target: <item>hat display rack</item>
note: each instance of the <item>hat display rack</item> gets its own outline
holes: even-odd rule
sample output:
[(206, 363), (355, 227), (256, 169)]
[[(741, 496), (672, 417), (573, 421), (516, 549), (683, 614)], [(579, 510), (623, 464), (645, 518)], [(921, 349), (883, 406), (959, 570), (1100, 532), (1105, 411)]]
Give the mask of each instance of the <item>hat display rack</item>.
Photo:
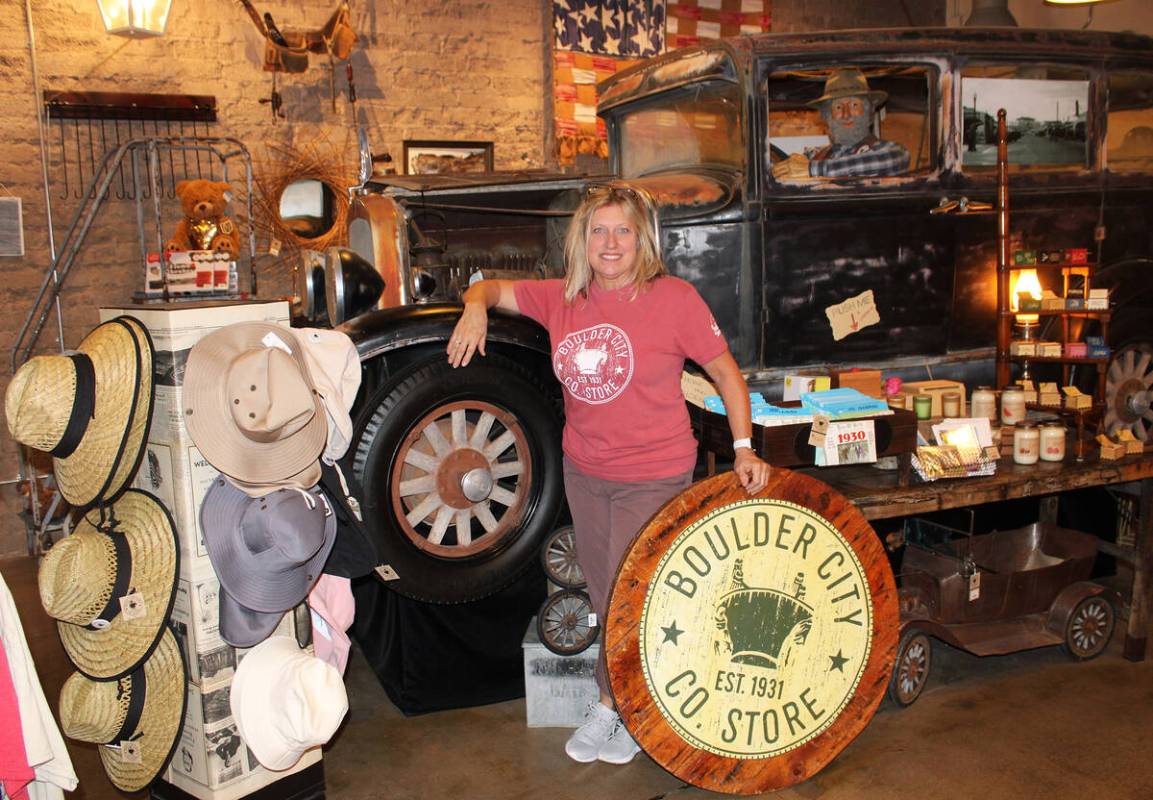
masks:
[(48, 550), (41, 561), (38, 577), (41, 604), (56, 623), (61, 642), (76, 671), (65, 683), (60, 698), (61, 727), (70, 738), (98, 745), (105, 772), (120, 790), (131, 792), (145, 788), (165, 770), (182, 727), (187, 667), (167, 622), (175, 596), (179, 556), (176, 526), (166, 507), (151, 493), (129, 487), (140, 466), (151, 423), (154, 398), (152, 339), (142, 322), (124, 315), (95, 327), (73, 351), (33, 357), (19, 367), (5, 393), (5, 410), (10, 434), (21, 444), (51, 455), (57, 489), (77, 517), (73, 530)]
[[(181, 413), (188, 434), (200, 454), (218, 471), (197, 509), (204, 546), (221, 588), (217, 596), (220, 639), (236, 648), (251, 648), (240, 661), (230, 691), (231, 711), (252, 754), (266, 768), (276, 771), (292, 768), (307, 751), (327, 742), (344, 716), (347, 704), (337, 655), (320, 659), (295, 637), (277, 633), (285, 614), (304, 605), (325, 572), (346, 578), (372, 573), (378, 557), (359, 520), (359, 501), (339, 465), (349, 446), (352, 428), (350, 410), (360, 386), (360, 362), (351, 339), (340, 331), (292, 328), (269, 322), (238, 322), (208, 333), (191, 348), (186, 363)], [(318, 610), (310, 609), (314, 627)]]

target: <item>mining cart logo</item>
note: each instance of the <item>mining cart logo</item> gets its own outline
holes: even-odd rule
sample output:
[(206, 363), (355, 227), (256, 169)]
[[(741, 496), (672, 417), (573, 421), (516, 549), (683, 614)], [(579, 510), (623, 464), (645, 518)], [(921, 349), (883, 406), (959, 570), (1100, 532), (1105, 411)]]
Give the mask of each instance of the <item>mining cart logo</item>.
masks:
[(558, 380), (575, 399), (594, 405), (606, 403), (620, 395), (631, 380), (634, 362), (632, 345), (627, 334), (620, 328), (611, 324), (600, 324), (567, 334), (554, 351), (553, 364)]
[(665, 721), (689, 744), (719, 755), (752, 759), (769, 758), (799, 747), (829, 727), (843, 711), (854, 694), (869, 657), (873, 626), (871, 594), (865, 570), (851, 546), (827, 520), (803, 506), (780, 500), (752, 499), (722, 507), (680, 533), (663, 556), (649, 585), (642, 614), (640, 634), (641, 661), (648, 689)]

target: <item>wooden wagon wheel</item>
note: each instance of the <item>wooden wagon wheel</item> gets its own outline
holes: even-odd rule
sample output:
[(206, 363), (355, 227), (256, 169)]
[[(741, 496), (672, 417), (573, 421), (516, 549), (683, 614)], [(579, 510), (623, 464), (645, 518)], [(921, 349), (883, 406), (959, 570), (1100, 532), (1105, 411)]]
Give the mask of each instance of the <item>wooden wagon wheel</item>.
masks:
[(860, 511), (831, 487), (811, 477), (774, 467), (768, 486), (754, 498), (746, 494), (732, 472), (698, 482), (664, 506), (635, 539), (623, 560), (611, 594), (604, 642), (613, 696), (629, 731), (656, 762), (683, 780), (713, 791), (754, 794), (795, 784), (817, 773), (865, 727), (884, 696), (893, 665), (898, 635), (898, 604), (894, 580), (881, 542)]

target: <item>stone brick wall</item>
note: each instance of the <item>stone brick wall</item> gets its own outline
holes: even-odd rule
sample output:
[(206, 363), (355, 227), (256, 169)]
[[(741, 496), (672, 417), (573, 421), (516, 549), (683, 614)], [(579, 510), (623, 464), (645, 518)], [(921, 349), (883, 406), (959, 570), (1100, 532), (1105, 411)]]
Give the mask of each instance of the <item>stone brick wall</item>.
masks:
[[(297, 145), (326, 141), (334, 158), (353, 157), (355, 122), (367, 124), (375, 152), (389, 151), (399, 163), (405, 139), (470, 139), (494, 141), (497, 168), (531, 168), (549, 165), (547, 48), (551, 24), (551, 0), (365, 0), (353, 3), (353, 24), (361, 38), (352, 58), (358, 102), (354, 110), (347, 101), (344, 69), (336, 70), (337, 110), (332, 109), (327, 59), (315, 56), (307, 73), (278, 78), (286, 119), (274, 122), (265, 103), (272, 86), (270, 75), (261, 71), (264, 43), (239, 3), (222, 0), (174, 0), (166, 36), (140, 41), (105, 35), (92, 0), (32, 0), (32, 22), (41, 90), (203, 94), (217, 97), (219, 122), (196, 132), (235, 138), (249, 146), (258, 167), (267, 155), (266, 144)], [(0, 391), (8, 385), (10, 349), (50, 262), (47, 205), (42, 187), (34, 89), (24, 0), (0, 2), (0, 109), (0, 193), (23, 197), (26, 258), (0, 258), (6, 312), (0, 318)], [(124, 193), (118, 176), (67, 279), (61, 305), (65, 344), (73, 347), (96, 322), (99, 306), (122, 304), (142, 281), (134, 202), (115, 196)], [(68, 124), (62, 146), (58, 123), (48, 128), (51, 212), (58, 249), (80, 201), (73, 195), (115, 133), (139, 136), (141, 131), (104, 129), (106, 141), (82, 139), (75, 158), (77, 125)], [(908, 24), (900, 0), (864, 3), (835, 0), (775, 0), (774, 25), (780, 31)], [(335, 0), (256, 0), (257, 9), (270, 12), (283, 30), (319, 29), (336, 5)], [(24, 551), (24, 537), (12, 513), (21, 506), (12, 483), (0, 483), (0, 554)], [(288, 293), (287, 272), (265, 257), (258, 259), (262, 295)], [(945, 0), (907, 2), (917, 25), (943, 24)], [(17, 476), (16, 449), (4, 430), (0, 436), (0, 482)], [(162, 203), (165, 237), (180, 215), (174, 200)], [(57, 348), (55, 315), (51, 313), (39, 349)], [(176, 179), (198, 174), (177, 159)]]
[[(271, 93), (271, 75), (262, 71), (263, 41), (239, 3), (222, 0), (174, 0), (166, 36), (138, 41), (104, 34), (94, 1), (34, 0), (32, 14), (41, 89), (216, 95), (219, 118), (206, 132), (244, 141), (259, 166), (266, 156), (265, 143), (288, 145), (325, 141), (355, 164), (354, 112), (369, 128), (375, 152), (389, 151), (399, 163), (404, 139), (494, 140), (497, 168), (531, 168), (545, 165), (546, 5), (539, 0), (380, 0), (353, 3), (353, 24), (361, 38), (352, 58), (358, 101), (355, 110), (348, 102), (343, 64), (336, 69), (337, 111), (331, 107), (328, 58), (314, 56), (307, 73), (277, 78), (287, 118), (273, 123), (268, 105), (258, 101)], [(0, 2), (0, 118), (0, 193), (23, 197), (26, 258), (0, 258), (5, 312), (0, 318), (0, 391), (8, 385), (10, 349), (50, 261), (47, 210), (42, 187), (34, 93), (24, 1)], [(114, 196), (122, 191), (116, 178), (112, 196), (99, 213), (67, 282), (62, 302), (65, 344), (73, 347), (96, 322), (99, 306), (123, 304), (142, 281), (134, 203)], [(319, 29), (336, 5), (336, 0), (255, 0), (257, 10), (271, 12), (281, 30)], [(52, 213), (58, 248), (80, 200), (65, 194), (58, 124), (48, 129)], [(0, 554), (24, 551), (24, 535), (13, 514), (21, 505), (11, 484), (0, 486)], [(81, 165), (74, 156), (74, 124), (67, 124), (70, 189), (91, 176), (86, 127), (81, 125)], [(16, 449), (5, 428), (0, 436), (0, 482), (17, 476)], [(288, 292), (285, 269), (261, 278), (261, 294)], [(180, 216), (175, 200), (164, 199), (165, 237)], [(42, 350), (57, 347), (53, 314), (40, 341)], [(176, 157), (176, 179), (186, 176), (180, 157)], [(113, 129), (105, 126), (106, 144), (113, 143)], [(101, 145), (98, 126), (94, 146), (98, 160)]]

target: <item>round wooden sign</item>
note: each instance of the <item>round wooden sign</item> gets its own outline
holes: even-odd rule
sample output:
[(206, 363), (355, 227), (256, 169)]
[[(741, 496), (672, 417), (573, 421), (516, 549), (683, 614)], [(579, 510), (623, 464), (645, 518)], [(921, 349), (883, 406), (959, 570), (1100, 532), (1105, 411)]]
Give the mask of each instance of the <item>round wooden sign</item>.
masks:
[(696, 483), (665, 505), (633, 541), (620, 566), (610, 598), (604, 645), (613, 695), (627, 727), (651, 758), (682, 780), (710, 790), (751, 795), (792, 785), (817, 773), (863, 729), (877, 709), (889, 679), (897, 646), (898, 606), (894, 579), (880, 540), (859, 510), (827, 484), (787, 469), (773, 468), (768, 486), (756, 496), (748, 495), (731, 472)]

